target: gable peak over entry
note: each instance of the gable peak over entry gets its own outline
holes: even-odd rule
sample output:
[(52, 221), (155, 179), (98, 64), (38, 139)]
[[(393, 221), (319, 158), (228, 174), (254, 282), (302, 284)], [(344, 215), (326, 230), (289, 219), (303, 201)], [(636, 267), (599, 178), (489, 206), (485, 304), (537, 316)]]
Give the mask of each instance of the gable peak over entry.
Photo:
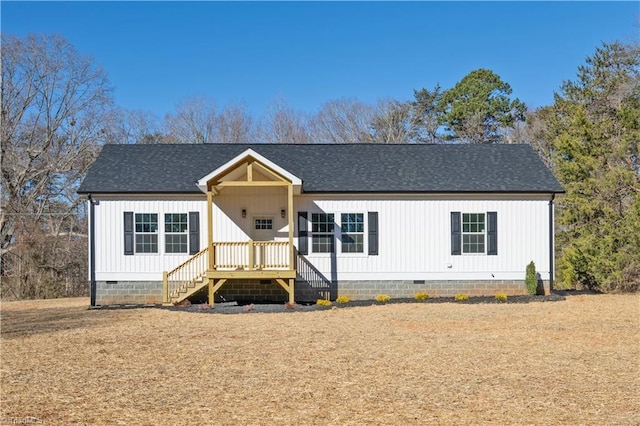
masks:
[(293, 194), (297, 195), (301, 193), (302, 185), (301, 179), (269, 159), (249, 148), (240, 154), (236, 156), (201, 178), (197, 182), (198, 188), (205, 194), (210, 186), (216, 190), (228, 186), (284, 186), (293, 185)]

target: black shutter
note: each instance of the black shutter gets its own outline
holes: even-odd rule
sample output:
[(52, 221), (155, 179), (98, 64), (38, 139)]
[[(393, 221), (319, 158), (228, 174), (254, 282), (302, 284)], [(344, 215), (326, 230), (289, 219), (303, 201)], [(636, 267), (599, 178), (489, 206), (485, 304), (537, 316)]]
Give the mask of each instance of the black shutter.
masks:
[(461, 242), (462, 238), (461, 231), (461, 212), (451, 212), (451, 255), (461, 255)]
[(189, 212), (188, 224), (189, 228), (189, 254), (193, 255), (199, 252), (200, 248), (199, 235), (199, 212)]
[(487, 255), (497, 255), (497, 212), (487, 212)]
[(308, 253), (308, 219), (307, 212), (298, 212), (298, 251), (300, 254), (307, 255)]
[(134, 255), (134, 229), (133, 212), (124, 212), (124, 255)]
[(378, 233), (378, 212), (368, 212), (368, 255), (378, 255), (378, 248), (379, 244)]

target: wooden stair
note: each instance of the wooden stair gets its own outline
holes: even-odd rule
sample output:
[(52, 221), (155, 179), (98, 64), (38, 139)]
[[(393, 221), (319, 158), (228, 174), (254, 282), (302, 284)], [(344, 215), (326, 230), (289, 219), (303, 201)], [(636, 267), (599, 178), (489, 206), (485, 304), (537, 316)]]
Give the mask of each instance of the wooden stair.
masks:
[(184, 283), (172, 291), (169, 295), (169, 303), (174, 305), (181, 302), (199, 291), (208, 285), (208, 279), (203, 275), (195, 278), (188, 282)]
[(209, 280), (206, 276), (207, 269), (208, 249), (205, 248), (175, 268), (171, 271), (163, 273), (163, 305), (172, 305), (180, 302), (191, 296), (209, 284)]

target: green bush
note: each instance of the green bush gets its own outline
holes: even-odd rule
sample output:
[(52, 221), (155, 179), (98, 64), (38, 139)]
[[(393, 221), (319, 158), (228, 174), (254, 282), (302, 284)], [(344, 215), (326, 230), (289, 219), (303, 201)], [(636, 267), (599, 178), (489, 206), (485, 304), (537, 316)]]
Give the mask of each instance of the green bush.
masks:
[(528, 294), (532, 295), (536, 295), (537, 293), (538, 281), (534, 262), (532, 261), (526, 266), (526, 272), (525, 283)]

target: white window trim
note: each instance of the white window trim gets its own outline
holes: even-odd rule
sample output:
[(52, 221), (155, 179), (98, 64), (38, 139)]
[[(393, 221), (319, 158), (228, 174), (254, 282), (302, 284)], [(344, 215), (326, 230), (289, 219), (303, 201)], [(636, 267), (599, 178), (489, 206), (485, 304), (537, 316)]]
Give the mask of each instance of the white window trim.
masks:
[[(162, 244), (162, 254), (168, 256), (182, 256), (189, 255), (189, 212), (173, 212), (168, 212), (162, 213), (163, 220)], [(165, 214), (182, 214), (186, 215), (187, 222), (187, 228), (185, 232), (180, 233), (168, 232), (164, 231), (164, 226), (166, 225), (165, 218)], [(166, 235), (186, 235), (187, 239), (187, 246), (185, 252), (168, 252), (166, 249)], [(159, 246), (160, 244), (160, 237), (159, 239)]]
[[(342, 212), (338, 213), (340, 220), (338, 224), (338, 230), (337, 241), (340, 248), (339, 254), (343, 257), (356, 258), (364, 258), (368, 257), (368, 225), (367, 214), (366, 212), (358, 211), (354, 212), (351, 211), (347, 212)], [(342, 252), (342, 214), (361, 214), (363, 217), (363, 232), (348, 232), (344, 234), (362, 234), (362, 240), (363, 248), (362, 252)]]
[[(133, 211), (133, 240), (134, 250), (133, 252), (134, 256), (157, 256), (162, 254), (161, 247), (162, 234), (160, 231), (160, 221), (159, 223), (160, 214), (156, 212), (139, 212)], [(155, 233), (145, 232), (136, 232), (136, 216), (145, 214), (153, 214), (157, 215), (157, 229)], [(137, 252), (137, 235), (157, 235), (157, 252)]]
[[(309, 229), (308, 233), (309, 241), (309, 251), (310, 255), (322, 257), (330, 257), (339, 254), (337, 250), (338, 240), (336, 217), (336, 213), (332, 212), (316, 211), (318, 212), (309, 212)], [(333, 245), (334, 250), (329, 252), (317, 252), (313, 250), (313, 237), (316, 235), (329, 235), (329, 232), (313, 232), (313, 214), (320, 214), (333, 215), (333, 231), (331, 235), (333, 236)]]
[[(372, 256), (368, 254), (368, 244), (369, 246), (368, 236), (369, 226), (367, 218), (367, 212), (363, 211), (332, 212), (320, 211), (309, 211), (308, 222), (309, 229), (308, 233), (309, 243), (309, 252), (308, 256), (319, 258), (328, 258), (334, 255), (344, 258), (367, 258)], [(364, 229), (362, 233), (363, 237), (363, 252), (342, 252), (342, 232), (341, 230), (342, 222), (341, 214), (363, 214)], [(313, 236), (318, 233), (313, 233), (313, 214), (334, 214), (334, 228), (333, 232), (334, 252), (317, 252), (313, 251)]]
[[(461, 212), (461, 242), (460, 240), (461, 248), (461, 255), (466, 256), (487, 256), (487, 244), (488, 240), (487, 231), (487, 212)], [(479, 214), (483, 215), (484, 219), (484, 232), (464, 232), (464, 214)], [(464, 252), (464, 235), (484, 235), (484, 252)]]

